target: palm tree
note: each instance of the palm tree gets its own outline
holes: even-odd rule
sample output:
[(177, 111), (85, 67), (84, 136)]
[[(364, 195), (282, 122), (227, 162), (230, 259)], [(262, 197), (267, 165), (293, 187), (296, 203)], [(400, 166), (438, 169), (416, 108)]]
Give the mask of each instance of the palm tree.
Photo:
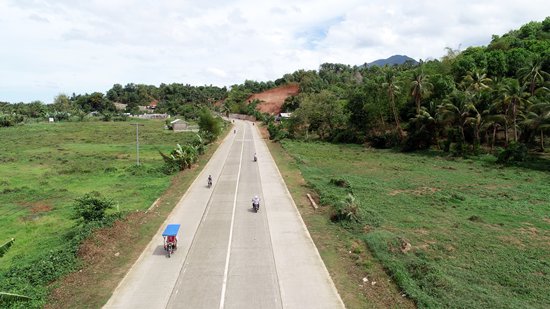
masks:
[[(470, 122), (472, 117), (477, 117), (473, 115), (479, 114), (476, 109), (474, 105), (467, 96), (469, 95), (465, 92), (455, 91), (448, 96), (448, 97), (444, 99), (443, 104), (439, 106), (438, 113), (439, 119), (443, 122), (447, 122), (457, 126), (461, 134), (462, 141), (465, 141), (465, 136), (464, 127)], [(472, 114), (472, 110), (474, 113)]]
[[(489, 129), (492, 129), (491, 150), (493, 150), (495, 145), (496, 137), (497, 130), (502, 126), (507, 127), (507, 120), (504, 114), (494, 114), (489, 110), (485, 110), (482, 114), (483, 123), (482, 124), (481, 129), (485, 131), (486, 135)], [(489, 139), (487, 136), (486, 140), (488, 141)]]
[(525, 119), (524, 118), (523, 124), (529, 127), (534, 131), (539, 131), (540, 135), (540, 145), (541, 151), (545, 151), (544, 144), (544, 131), (550, 129), (550, 103), (546, 102), (534, 104), (529, 109)]
[(514, 141), (518, 141), (517, 123), (518, 113), (521, 113), (523, 108), (530, 101), (524, 99), (525, 95), (524, 89), (520, 85), (517, 79), (506, 79), (503, 89), (504, 91), (504, 102), (509, 105), (509, 109), (511, 109), (514, 137)]
[(489, 89), (489, 84), (493, 81), (487, 77), (485, 73), (479, 70), (472, 70), (474, 71), (469, 71), (463, 80), (463, 85), (465, 89), (471, 91), (475, 93), (479, 93), (482, 91)]
[(421, 102), (422, 98), (428, 95), (430, 91), (433, 86), (428, 80), (428, 76), (422, 72), (415, 71), (413, 74), (413, 79), (411, 83), (411, 96), (413, 97), (416, 107), (416, 114), (420, 113)]
[(479, 133), (482, 122), (481, 121), (481, 116), (474, 104), (469, 92), (463, 92), (456, 90), (444, 99), (438, 110), (438, 117), (440, 121), (444, 123), (447, 122), (456, 125), (460, 131), (462, 141), (466, 141), (466, 136), (463, 129), (468, 125), (472, 126), (474, 130), (474, 134), (477, 142), (479, 142)]
[(384, 78), (384, 82), (381, 86), (385, 89), (388, 96), (390, 108), (393, 114), (396, 125), (397, 130), (399, 135), (402, 140), (403, 137), (403, 131), (400, 124), (399, 118), (399, 114), (396, 107), (395, 102), (395, 97), (397, 93), (398, 93), (400, 89), (397, 83), (395, 73), (393, 70), (390, 69), (385, 72)]
[(518, 73), (523, 83), (528, 86), (530, 96), (534, 96), (538, 84), (543, 84), (546, 78), (547, 80), (550, 76), (550, 74), (542, 70), (542, 61), (543, 60), (539, 59), (534, 60), (528, 65), (518, 70)]

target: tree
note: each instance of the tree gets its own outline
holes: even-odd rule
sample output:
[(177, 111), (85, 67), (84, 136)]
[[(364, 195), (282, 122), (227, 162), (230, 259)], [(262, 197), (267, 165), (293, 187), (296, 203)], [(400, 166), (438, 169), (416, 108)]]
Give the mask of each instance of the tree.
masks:
[(395, 122), (397, 131), (401, 139), (402, 139), (404, 135), (400, 124), (399, 115), (395, 102), (395, 98), (400, 89), (397, 83), (396, 78), (395, 71), (391, 69), (387, 69), (384, 76), (384, 81), (382, 84), (382, 86), (386, 91), (388, 98), (388, 102), (391, 110), (394, 117)]
[(464, 89), (471, 91), (476, 94), (477, 94), (485, 90), (489, 89), (489, 85), (492, 80), (486, 76), (486, 75), (483, 71), (476, 69), (468, 72), (467, 73), (462, 82)]
[(305, 130), (306, 136), (310, 130), (317, 133), (320, 139), (325, 139), (339, 128), (343, 126), (347, 121), (347, 117), (344, 111), (343, 105), (330, 91), (324, 90), (319, 93), (305, 94), (299, 107), (292, 115), (292, 120), (291, 129), (292, 133), (297, 133)]
[(56, 111), (63, 112), (69, 112), (73, 110), (73, 107), (69, 98), (66, 94), (61, 93), (54, 98), (54, 101), (53, 106)]
[(460, 133), (462, 142), (466, 141), (465, 135), (464, 128), (468, 121), (466, 120), (470, 117), (470, 113), (473, 109), (476, 113), (477, 111), (474, 106), (468, 98), (465, 92), (456, 91), (451, 94), (445, 99), (443, 104), (439, 107), (438, 111), (438, 115), (440, 119), (443, 123), (450, 123), (456, 126)]
[(514, 141), (517, 142), (518, 141), (517, 122), (518, 115), (523, 107), (529, 100), (524, 99), (525, 95), (524, 89), (520, 85), (517, 79), (507, 79), (503, 88), (504, 93), (504, 102), (510, 106), (513, 127), (514, 137)]
[(411, 83), (411, 96), (412, 96), (416, 106), (416, 114), (420, 114), (421, 100), (429, 94), (431, 89), (433, 86), (428, 80), (428, 76), (421, 71), (413, 71), (413, 79)]
[(504, 77), (508, 69), (507, 68), (506, 58), (505, 53), (501, 50), (491, 50), (487, 55), (487, 74), (492, 77), (500, 77), (498, 78)]
[(529, 109), (525, 119), (523, 120), (523, 124), (527, 126), (535, 132), (538, 131), (540, 135), (540, 150), (544, 152), (545, 149), (544, 144), (544, 132), (550, 129), (550, 103), (546, 102), (534, 104)]
[(527, 65), (519, 69), (518, 74), (525, 85), (527, 85), (529, 90), (530, 96), (534, 96), (536, 88), (544, 83), (545, 78), (549, 78), (550, 74), (542, 70), (542, 59), (533, 60)]
[(209, 110), (205, 108), (202, 111), (199, 116), (199, 122), (198, 120), (200, 134), (209, 142), (213, 141), (220, 135), (222, 130), (220, 120), (216, 119)]

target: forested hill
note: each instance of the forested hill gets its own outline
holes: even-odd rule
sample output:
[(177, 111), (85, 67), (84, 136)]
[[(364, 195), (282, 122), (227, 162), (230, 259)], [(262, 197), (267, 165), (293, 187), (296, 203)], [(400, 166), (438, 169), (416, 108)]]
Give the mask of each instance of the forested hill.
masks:
[(377, 66), (382, 67), (386, 65), (400, 65), (404, 64), (408, 62), (414, 65), (418, 64), (418, 62), (414, 59), (404, 55), (394, 55), (386, 59), (379, 59), (365, 65), (369, 67), (372, 66)]
[(461, 155), (496, 149), (496, 147), (512, 147), (521, 152), (527, 148), (542, 150), (550, 130), (550, 16), (543, 21), (527, 23), (519, 29), (511, 31), (501, 36), (495, 34), (488, 46), (470, 47), (463, 51), (450, 49), (441, 59), (427, 61), (416, 64), (407, 63), (395, 66), (353, 66), (342, 64), (326, 63), (321, 65), (318, 71), (308, 71), (300, 70), (284, 76), (285, 81), (300, 83), (301, 94), (289, 99), (283, 111), (293, 112), (291, 120), (272, 128), (273, 138), (305, 138), (337, 142), (368, 143), (376, 147), (393, 147), (408, 151), (435, 147)]

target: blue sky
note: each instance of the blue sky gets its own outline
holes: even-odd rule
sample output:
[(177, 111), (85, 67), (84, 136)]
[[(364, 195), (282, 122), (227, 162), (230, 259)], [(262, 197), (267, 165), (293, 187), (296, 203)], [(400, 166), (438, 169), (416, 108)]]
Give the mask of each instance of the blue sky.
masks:
[(249, 79), (261, 81), (274, 80), (299, 69), (316, 69), (324, 62), (361, 64), (396, 54), (404, 54), (417, 59), (440, 58), (448, 47), (464, 49), (471, 45), (486, 45), (493, 34), (503, 34), (530, 21), (541, 21), (550, 14), (546, 1), (532, 0), (528, 5), (520, 1), (468, 1), (394, 1), (390, 0), (290, 1), (214, 0), (210, 1), (178, 0), (0, 0), (0, 58), (0, 101), (27, 102), (38, 100), (49, 103), (59, 94), (106, 92), (114, 84), (141, 83), (157, 85), (164, 83), (229, 86)]

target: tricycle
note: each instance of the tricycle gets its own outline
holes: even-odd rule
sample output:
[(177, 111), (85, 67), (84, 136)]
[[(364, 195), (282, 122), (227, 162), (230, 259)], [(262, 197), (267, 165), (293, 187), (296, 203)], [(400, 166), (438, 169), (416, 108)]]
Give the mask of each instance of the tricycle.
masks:
[(167, 252), (168, 257), (170, 258), (173, 253), (177, 248), (177, 234), (179, 230), (180, 226), (180, 224), (169, 224), (165, 229), (163, 233), (162, 234), (164, 241), (164, 248)]

